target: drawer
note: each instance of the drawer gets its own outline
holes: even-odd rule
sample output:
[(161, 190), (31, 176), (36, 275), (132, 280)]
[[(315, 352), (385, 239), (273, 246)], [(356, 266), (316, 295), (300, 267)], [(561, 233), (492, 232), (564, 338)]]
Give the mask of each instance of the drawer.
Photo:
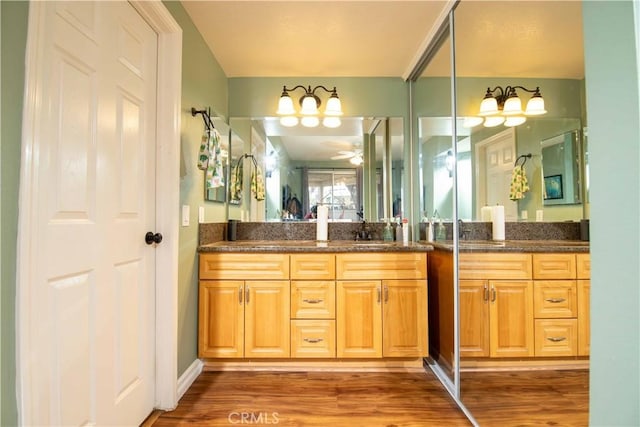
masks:
[(291, 261), (290, 272), (292, 280), (331, 280), (335, 279), (335, 254), (291, 254)]
[(291, 318), (298, 319), (335, 319), (335, 282), (331, 281), (291, 281)]
[(395, 279), (419, 279), (427, 277), (427, 255), (424, 253), (359, 253), (355, 254), (336, 254), (336, 273), (337, 279), (346, 280), (372, 280)]
[(590, 279), (590, 254), (586, 253), (584, 254), (576, 254), (576, 259), (577, 279)]
[(204, 254), (200, 254), (199, 273), (200, 280), (217, 279), (258, 280), (270, 280), (289, 279), (289, 255), (285, 254), (266, 254), (262, 253), (258, 254), (222, 253), (208, 253)]
[(573, 318), (577, 317), (577, 288), (576, 281), (570, 280), (557, 280), (553, 281), (534, 281), (534, 318)]
[(577, 356), (577, 319), (539, 319), (535, 321), (535, 356)]
[(291, 320), (291, 358), (336, 358), (335, 320)]
[(530, 254), (507, 254), (485, 253), (461, 253), (459, 256), (459, 278), (464, 280), (501, 279), (511, 280), (532, 279), (532, 263)]
[(576, 279), (576, 254), (570, 253), (545, 253), (543, 254), (533, 254), (533, 279)]

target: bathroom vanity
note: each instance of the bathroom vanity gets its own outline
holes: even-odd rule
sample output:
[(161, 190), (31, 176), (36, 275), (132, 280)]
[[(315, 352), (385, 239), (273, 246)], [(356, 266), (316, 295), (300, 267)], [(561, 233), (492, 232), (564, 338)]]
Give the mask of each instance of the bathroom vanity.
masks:
[(303, 241), (225, 241), (200, 246), (199, 253), (199, 356), (212, 365), (238, 362), (243, 366), (264, 365), (265, 360), (275, 360), (288, 366), (320, 362), (324, 367), (341, 366), (356, 361), (362, 366), (399, 366), (422, 366), (422, 358), (428, 356), (427, 319), (427, 253), (434, 247), (417, 243), (333, 241), (329, 242)]

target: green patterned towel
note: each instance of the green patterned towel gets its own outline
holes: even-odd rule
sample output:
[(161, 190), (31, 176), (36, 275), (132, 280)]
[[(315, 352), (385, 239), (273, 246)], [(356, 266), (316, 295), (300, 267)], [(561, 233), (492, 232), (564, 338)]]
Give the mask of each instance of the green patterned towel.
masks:
[(524, 167), (525, 166), (519, 165), (514, 167), (511, 180), (509, 197), (511, 201), (516, 201), (524, 198), (526, 192), (530, 190)]
[(254, 164), (254, 168), (252, 172), (251, 183), (251, 190), (256, 200), (260, 201), (264, 200), (265, 196), (265, 189), (263, 176), (260, 167)]
[(242, 162), (243, 158), (241, 157), (237, 162), (232, 172), (230, 180), (229, 191), (230, 201), (234, 203), (238, 203), (242, 200), (243, 180), (243, 164)]
[(207, 189), (222, 187), (224, 186), (224, 175), (223, 170), (221, 149), (220, 136), (219, 132), (214, 127), (209, 134), (209, 141), (208, 146), (209, 158), (206, 171), (206, 185)]

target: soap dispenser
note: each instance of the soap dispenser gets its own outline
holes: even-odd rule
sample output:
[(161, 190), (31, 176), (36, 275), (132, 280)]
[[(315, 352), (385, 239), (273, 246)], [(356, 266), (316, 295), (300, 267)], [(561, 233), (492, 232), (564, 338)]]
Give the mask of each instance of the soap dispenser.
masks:
[(401, 218), (399, 217), (396, 218), (395, 236), (395, 240), (398, 241), (402, 241), (403, 237), (402, 232)]
[(442, 240), (446, 240), (446, 229), (442, 221), (442, 219), (440, 219), (437, 226), (436, 231), (436, 240), (440, 241)]
[(386, 225), (383, 230), (383, 240), (386, 241), (393, 241), (394, 237), (392, 228), (388, 219), (386, 219)]

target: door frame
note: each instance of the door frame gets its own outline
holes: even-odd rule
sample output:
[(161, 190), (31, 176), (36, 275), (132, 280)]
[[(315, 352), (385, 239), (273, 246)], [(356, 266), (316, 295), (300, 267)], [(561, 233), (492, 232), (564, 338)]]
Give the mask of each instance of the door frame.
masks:
[(506, 129), (495, 134), (479, 142), (474, 145), (475, 163), (474, 179), (475, 191), (475, 212), (476, 218), (481, 218), (481, 209), (484, 205), (487, 196), (485, 183), (486, 179), (486, 169), (485, 160), (487, 147), (496, 142), (497, 141), (510, 138), (512, 145), (514, 155), (516, 152), (516, 138), (515, 127), (507, 127)]
[[(177, 383), (178, 269), (179, 231), (179, 173), (182, 60), (182, 29), (160, 0), (130, 0), (131, 4), (158, 35), (157, 113), (156, 128), (156, 170), (163, 173), (156, 173), (156, 227), (164, 236), (163, 243), (156, 248), (155, 286), (155, 408), (169, 410), (176, 408), (178, 398)], [(40, 34), (48, 23), (44, 19), (44, 10), (47, 2), (31, 1), (29, 5), (29, 23), (25, 61), (25, 81), (23, 114), (17, 248), (16, 303), (16, 388), (19, 425), (31, 425), (31, 409), (39, 403), (34, 401), (33, 380), (29, 364), (22, 362), (30, 359), (31, 322), (30, 316), (32, 272), (37, 266), (33, 265), (37, 232), (36, 214), (39, 202), (31, 190), (38, 179), (38, 158), (34, 157), (35, 143), (38, 127), (38, 118), (43, 111), (39, 96), (39, 77), (42, 73), (43, 48), (39, 44)]]

